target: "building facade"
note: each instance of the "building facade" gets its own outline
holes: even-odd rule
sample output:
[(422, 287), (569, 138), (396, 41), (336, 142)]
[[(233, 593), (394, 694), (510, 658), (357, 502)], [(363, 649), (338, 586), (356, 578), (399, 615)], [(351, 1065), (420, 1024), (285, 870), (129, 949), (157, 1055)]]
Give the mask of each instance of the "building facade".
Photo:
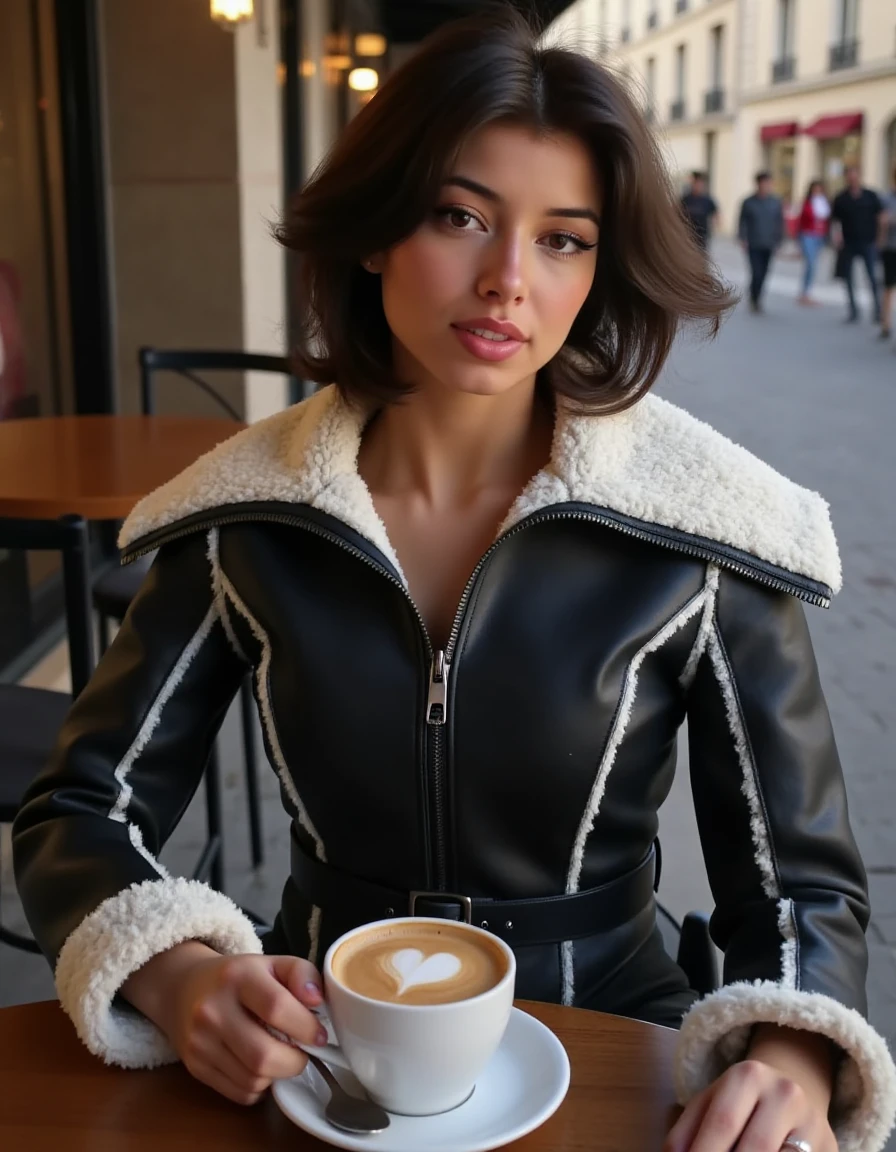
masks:
[(892, 0), (578, 0), (551, 29), (560, 38), (591, 50), (630, 79), (660, 135), (673, 179), (683, 186), (691, 169), (705, 170), (721, 212), (720, 229), (734, 232), (739, 201), (751, 190), (756, 170), (769, 169), (778, 193), (796, 213), (810, 179), (821, 178), (832, 195), (842, 186), (845, 165), (861, 163), (867, 184), (878, 188), (891, 184), (896, 155), (896, 3)]

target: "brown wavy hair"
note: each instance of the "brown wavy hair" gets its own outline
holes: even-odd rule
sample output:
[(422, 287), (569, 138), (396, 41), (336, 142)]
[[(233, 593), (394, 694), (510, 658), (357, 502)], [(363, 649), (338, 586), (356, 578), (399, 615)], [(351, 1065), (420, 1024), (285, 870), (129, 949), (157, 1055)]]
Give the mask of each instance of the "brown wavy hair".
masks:
[(363, 270), (361, 259), (396, 245), (413, 233), (435, 207), (441, 185), (466, 138), (485, 125), (502, 122), (577, 136), (592, 156), (604, 193), (595, 280), (561, 350), (539, 372), (539, 382), (590, 412), (616, 412), (631, 406), (655, 383), (682, 322), (702, 322), (713, 336), (734, 298), (695, 243), (651, 131), (625, 84), (597, 61), (561, 46), (539, 46), (539, 29), (513, 9), (503, 10), (450, 23), (429, 37), (346, 127), (328, 157), (291, 201), (276, 237), (299, 257), (296, 300), (301, 328), (294, 359), (296, 375), (321, 383), (335, 383), (347, 397), (389, 403), (410, 390), (393, 373), (391, 336), (382, 305), (380, 279)]

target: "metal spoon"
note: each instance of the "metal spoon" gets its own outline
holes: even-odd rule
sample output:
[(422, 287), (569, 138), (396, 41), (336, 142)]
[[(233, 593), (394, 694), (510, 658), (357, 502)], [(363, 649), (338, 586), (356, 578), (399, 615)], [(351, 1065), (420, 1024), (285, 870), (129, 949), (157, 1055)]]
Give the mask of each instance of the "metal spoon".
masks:
[(332, 1126), (347, 1133), (358, 1135), (378, 1134), (388, 1128), (390, 1124), (389, 1116), (383, 1109), (368, 1098), (363, 1099), (350, 1095), (338, 1082), (328, 1066), (318, 1056), (305, 1052), (309, 1060), (321, 1075), (330, 1089), (331, 1097), (325, 1108), (325, 1117)]

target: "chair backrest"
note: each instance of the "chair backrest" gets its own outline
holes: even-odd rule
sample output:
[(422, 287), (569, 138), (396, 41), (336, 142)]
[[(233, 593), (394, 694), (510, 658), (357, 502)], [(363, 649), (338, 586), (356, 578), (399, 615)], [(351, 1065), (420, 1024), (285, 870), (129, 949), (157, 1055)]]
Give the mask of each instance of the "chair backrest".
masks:
[(141, 347), (138, 354), (141, 383), (141, 398), (142, 410), (145, 415), (153, 415), (155, 407), (153, 374), (160, 371), (174, 372), (189, 380), (208, 395), (235, 420), (242, 421), (242, 417), (219, 392), (199, 376), (197, 372), (232, 371), (259, 371), (291, 376), (290, 360), (282, 356), (234, 351), (163, 349)]
[(90, 679), (95, 665), (91, 608), (91, 587), (89, 563), (89, 541), (86, 521), (80, 516), (66, 516), (56, 520), (43, 520), (0, 518), (0, 548), (33, 551), (57, 551), (62, 554), (65, 606), (73, 697), (77, 696)]

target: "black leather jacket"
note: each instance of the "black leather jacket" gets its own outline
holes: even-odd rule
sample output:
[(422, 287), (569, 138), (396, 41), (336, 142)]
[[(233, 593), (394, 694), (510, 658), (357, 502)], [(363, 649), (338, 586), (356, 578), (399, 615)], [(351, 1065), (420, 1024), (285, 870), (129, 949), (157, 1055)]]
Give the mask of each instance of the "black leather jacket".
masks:
[[(509, 901), (581, 893), (630, 874), (649, 853), (674, 773), (677, 732), (687, 718), (693, 795), (715, 904), (712, 932), (725, 957), (723, 988), (690, 1008), (682, 1033), (677, 1076), (683, 1100), (745, 1050), (750, 1025), (764, 1019), (825, 1032), (846, 1051), (838, 1091), (840, 1149), (878, 1149), (892, 1120), (893, 1071), (884, 1043), (864, 1019), (868, 890), (848, 820), (843, 781), (801, 603), (828, 604), (840, 567), (825, 505), (686, 414), (652, 396), (621, 417), (558, 417), (552, 465), (532, 481), (468, 582), (445, 653), (434, 653), (355, 462), (363, 419), (328, 388), (305, 404), (248, 429), (136, 507), (121, 536), (126, 559), (158, 547), (157, 559), (115, 642), (70, 714), (52, 764), (33, 789), (14, 827), (16, 876), (29, 921), (56, 970), (61, 1000), (92, 1049), (119, 1063), (145, 1066), (173, 1056), (156, 1028), (113, 998), (125, 977), (150, 956), (182, 939), (204, 938), (222, 951), (259, 951), (259, 941), (239, 909), (207, 887), (167, 876), (156, 857), (196, 789), (210, 745), (248, 664), (253, 669), (268, 758), (278, 773), (300, 856), (401, 893), (420, 888)], [(626, 922), (578, 938), (518, 947), (518, 995), (677, 1024), (696, 996), (661, 946), (650, 901)], [(353, 920), (338, 906), (320, 908), (290, 879), (267, 947), (316, 959)]]

